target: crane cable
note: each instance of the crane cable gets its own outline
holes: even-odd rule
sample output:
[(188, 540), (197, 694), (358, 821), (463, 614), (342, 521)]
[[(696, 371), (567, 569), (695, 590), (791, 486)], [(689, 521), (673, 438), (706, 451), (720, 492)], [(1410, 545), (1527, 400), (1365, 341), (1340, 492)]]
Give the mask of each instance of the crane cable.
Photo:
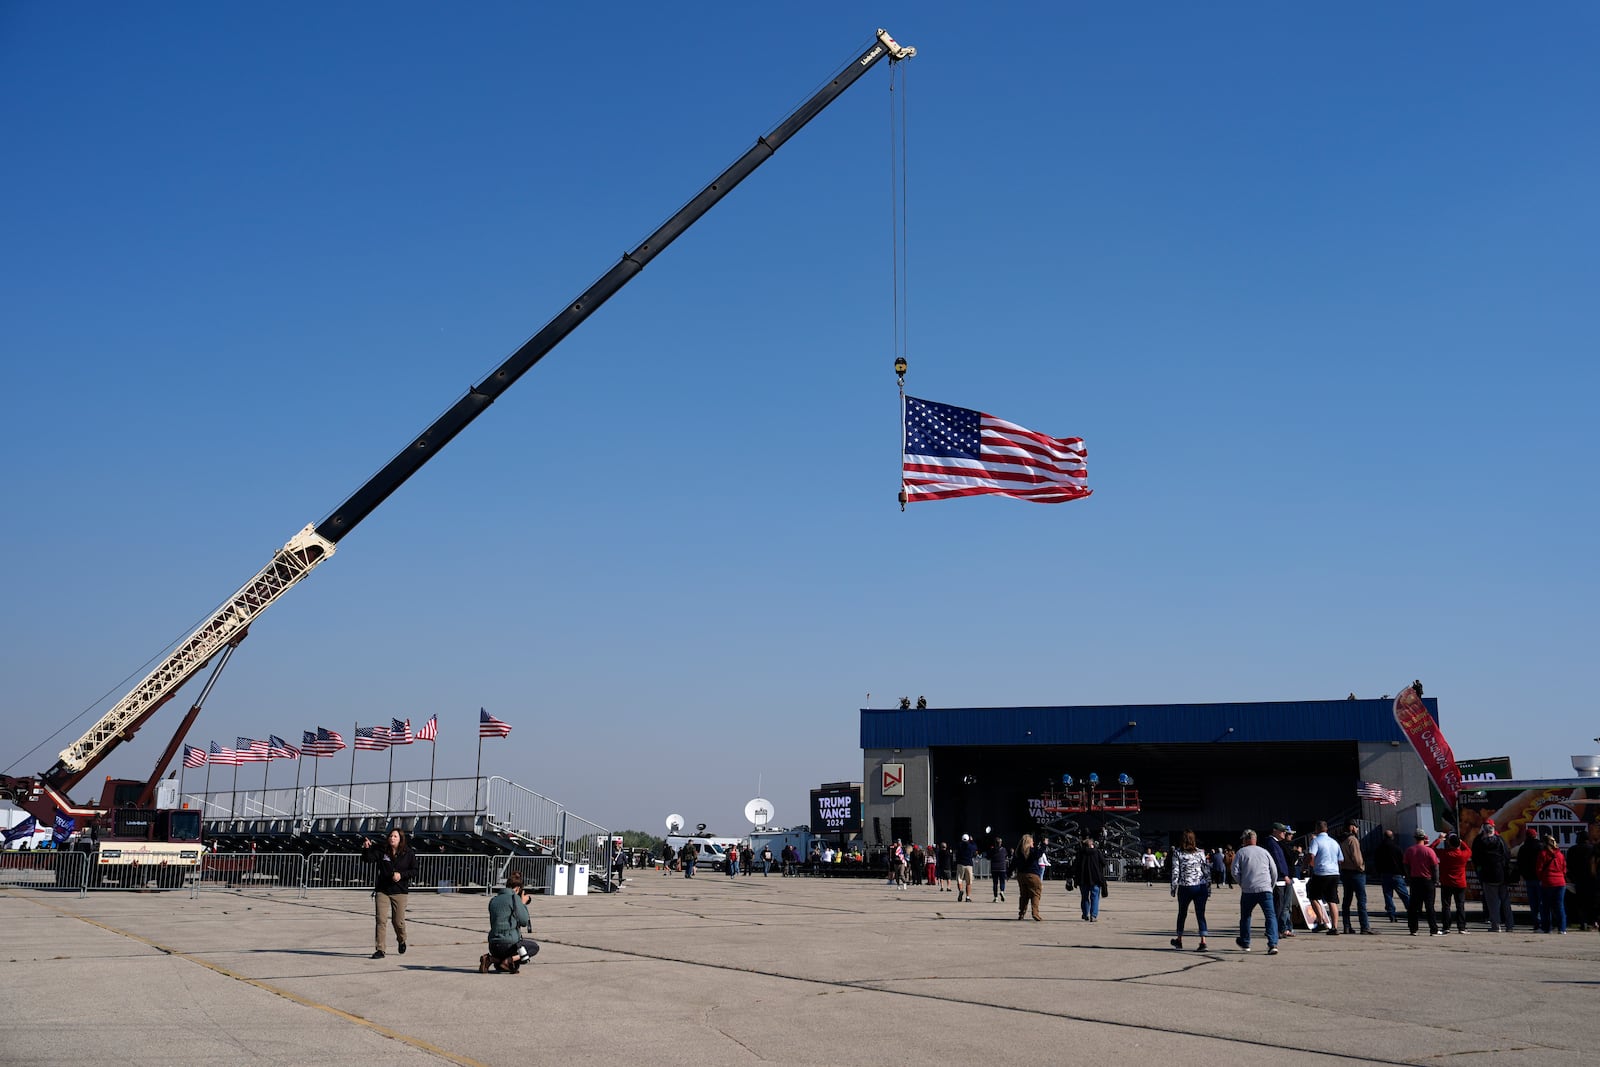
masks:
[[(889, 125), (890, 159), (892, 331), (894, 362), (898, 383), (901, 419), (900, 438), (902, 482), (899, 493), (900, 509), (904, 512), (907, 497), (904, 480), (905, 410), (904, 378), (908, 364), (909, 336), (908, 308), (909, 304), (907, 222), (907, 170), (908, 85), (905, 62), (897, 62), (890, 65), (889, 92)], [(896, 78), (899, 82), (899, 91), (896, 97)]]

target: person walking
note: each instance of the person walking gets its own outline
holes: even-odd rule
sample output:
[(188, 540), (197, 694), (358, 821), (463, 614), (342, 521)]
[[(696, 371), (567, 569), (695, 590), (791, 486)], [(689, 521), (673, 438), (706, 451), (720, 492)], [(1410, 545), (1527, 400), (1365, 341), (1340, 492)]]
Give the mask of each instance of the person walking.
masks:
[(926, 884), (940, 890), (938, 868), (939, 849), (934, 843), (930, 842), (924, 851), (926, 869), (925, 880)]
[(1440, 842), (1436, 842), (1434, 848), (1439, 861), (1439, 880), (1442, 909), (1441, 928), (1442, 934), (1449, 934), (1452, 918), (1452, 905), (1455, 917), (1457, 932), (1463, 935), (1466, 931), (1465, 909), (1466, 873), (1471, 851), (1461, 840), (1456, 832), (1452, 831)]
[(1000, 837), (996, 836), (993, 840), (988, 856), (991, 868), (993, 895), (992, 902), (1004, 902), (1007, 883), (1007, 874), (1009, 862), (1009, 854)]
[(1421, 911), (1426, 911), (1430, 936), (1435, 936), (1438, 932), (1434, 903), (1434, 885), (1438, 876), (1439, 863), (1437, 855), (1427, 843), (1427, 833), (1419, 827), (1414, 833), (1415, 843), (1405, 851), (1403, 859), (1408, 888), (1407, 919), (1410, 936), (1417, 936)]
[(1400, 897), (1402, 907), (1409, 907), (1409, 901), (1403, 866), (1404, 850), (1396, 839), (1393, 829), (1386, 829), (1374, 852), (1372, 864), (1372, 874), (1379, 879), (1387, 917), (1391, 923), (1398, 922), (1395, 900), (1396, 895)]
[(1293, 892), (1291, 863), (1283, 846), (1293, 832), (1286, 824), (1275, 822), (1271, 826), (1267, 837), (1262, 845), (1273, 859), (1275, 868), (1274, 892), (1274, 906), (1280, 939), (1295, 937), (1292, 920)]
[(1511, 868), (1511, 858), (1509, 848), (1497, 831), (1493, 820), (1487, 820), (1480, 828), (1471, 845), (1472, 861), (1478, 875), (1489, 932), (1511, 932), (1514, 926), (1509, 880)]
[[(1343, 854), (1341, 848), (1328, 833), (1326, 821), (1318, 821), (1315, 825), (1315, 834), (1308, 848), (1312, 869), (1308, 891), (1319, 925), (1325, 925), (1328, 935), (1337, 935), (1340, 931), (1335, 921), (1340, 883), (1340, 863)], [(1314, 924), (1313, 933), (1319, 927)]]
[(1082, 920), (1097, 923), (1101, 900), (1108, 895), (1108, 885), (1105, 874), (1103, 857), (1094, 838), (1085, 837), (1074, 860), (1072, 875), (1078, 887)]
[(1043, 854), (1043, 847), (1036, 845), (1031, 834), (1023, 834), (1011, 859), (1016, 878), (1019, 901), (1018, 921), (1024, 919), (1031, 910), (1034, 921), (1043, 921), (1039, 906), (1042, 896), (1042, 881), (1039, 874), (1039, 860)]
[(1236, 851), (1230, 870), (1231, 879), (1240, 888), (1240, 933), (1236, 943), (1244, 953), (1251, 951), (1251, 923), (1253, 910), (1259, 906), (1263, 914), (1269, 956), (1278, 954), (1279, 937), (1273, 900), (1273, 880), (1275, 869), (1270, 854), (1256, 843), (1257, 835), (1252, 829), (1246, 829), (1241, 835), (1241, 847)]
[(1567, 917), (1565, 908), (1567, 861), (1552, 833), (1548, 829), (1540, 840), (1540, 852), (1535, 866), (1541, 889), (1541, 932), (1567, 934)]
[(937, 860), (937, 874), (940, 891), (950, 891), (955, 868), (954, 855), (947, 842), (941, 842), (938, 847)]
[(1350, 911), (1353, 897), (1358, 907), (1359, 933), (1369, 935), (1373, 933), (1369, 920), (1366, 884), (1366, 867), (1356, 824), (1346, 825), (1345, 835), (1340, 844), (1339, 878), (1342, 888), (1341, 919), (1344, 933), (1353, 933)]
[(696, 842), (686, 842), (681, 851), (679, 857), (685, 879), (693, 878), (698, 860), (699, 846)]
[(764, 877), (769, 877), (774, 860), (773, 854), (769, 844), (765, 844), (762, 849), (761, 857)]
[(973, 871), (977, 854), (977, 847), (970, 835), (963, 833), (956, 849), (956, 884), (958, 895), (958, 902), (971, 902), (972, 893)]
[(1204, 853), (1198, 848), (1194, 832), (1187, 829), (1182, 832), (1180, 847), (1170, 855), (1170, 879), (1171, 895), (1178, 900), (1176, 935), (1170, 942), (1174, 948), (1182, 950), (1184, 930), (1189, 909), (1193, 905), (1199, 938), (1196, 951), (1205, 951), (1207, 931), (1206, 906), (1210, 893), (1210, 874)]
[(392, 828), (383, 844), (376, 844), (366, 837), (362, 839), (362, 861), (375, 867), (373, 896), (375, 908), (375, 926), (373, 959), (384, 958), (386, 946), (386, 926), (392, 924), (396, 936), (398, 953), (405, 954), (407, 949), (405, 914), (411, 877), (415, 861), (404, 830)]

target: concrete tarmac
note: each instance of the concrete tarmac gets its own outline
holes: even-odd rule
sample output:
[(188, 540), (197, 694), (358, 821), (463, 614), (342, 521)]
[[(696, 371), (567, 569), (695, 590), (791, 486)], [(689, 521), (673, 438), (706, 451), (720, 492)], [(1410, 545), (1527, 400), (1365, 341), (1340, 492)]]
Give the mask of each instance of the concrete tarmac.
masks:
[(971, 903), (928, 887), (897, 889), (875, 881), (700, 874), (692, 880), (642, 870), (618, 894), (535, 898), (531, 910), (542, 953), (518, 975), (477, 973), (487, 922), (483, 894), (411, 894), (408, 954), (372, 960), (372, 902), (365, 892), (271, 890), (77, 894), (0, 888), (0, 1064), (198, 1067), (224, 1061), (288, 1067), (385, 1063), (531, 1064), (872, 1065), (949, 1062), (1320, 1064), (1591, 1064), (1600, 1031), (1600, 933), (1490, 934), (1475, 920), (1465, 936), (1415, 937), (1378, 915), (1375, 936), (1297, 935), (1268, 958), (1258, 913), (1252, 953), (1237, 950), (1238, 892), (1219, 888), (1210, 899), (1208, 951), (1197, 953), (1192, 915), (1184, 952), (1170, 947), (1176, 908), (1165, 886), (1115, 884), (1096, 924), (1080, 921), (1076, 894), (1046, 882), (1043, 922), (1016, 921), (1015, 896), (996, 904), (986, 883)]

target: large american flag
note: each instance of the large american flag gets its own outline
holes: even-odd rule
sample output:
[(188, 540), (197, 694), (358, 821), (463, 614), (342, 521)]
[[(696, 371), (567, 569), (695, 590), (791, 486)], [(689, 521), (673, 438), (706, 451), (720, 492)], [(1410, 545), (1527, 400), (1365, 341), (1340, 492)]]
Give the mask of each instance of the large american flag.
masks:
[(413, 736), (409, 718), (403, 722), (397, 719), (392, 719), (392, 724), (389, 735), (391, 745), (411, 745), (415, 740)]
[(206, 751), (195, 746), (185, 745), (182, 766), (186, 768), (200, 767), (207, 764), (208, 758)]
[(237, 736), (235, 745), (236, 757), (239, 763), (252, 762), (268, 762), (272, 758), (268, 742)]
[(241, 762), (236, 752), (230, 748), (223, 748), (213, 741), (210, 745), (209, 762), (214, 765), (236, 766)]
[(479, 735), (480, 739), (487, 737), (507, 737), (511, 731), (511, 726), (489, 714), (486, 710), (480, 708), (480, 720)]
[(1402, 799), (1402, 791), (1398, 789), (1387, 789), (1379, 783), (1373, 782), (1359, 781), (1355, 792), (1359, 798), (1373, 801), (1381, 805), (1398, 805)]
[(423, 741), (436, 742), (438, 729), (437, 718), (436, 714), (429, 718), (417, 732), (416, 735), (417, 740)]
[(328, 757), (347, 747), (341, 734), (319, 727), (315, 732), (303, 731), (301, 751), (305, 756), (316, 757)]
[(300, 750), (291, 745), (284, 739), (276, 735), (269, 735), (269, 755), (275, 759), (297, 759), (300, 755)]
[(358, 750), (379, 751), (387, 749), (390, 745), (389, 728), (384, 726), (375, 726), (371, 727), (358, 727), (355, 732), (354, 746)]
[(1063, 502), (1087, 497), (1086, 452), (1082, 438), (1053, 438), (981, 412), (906, 396), (904, 400), (903, 486), (907, 501), (937, 500), (992, 493), (1045, 503)]

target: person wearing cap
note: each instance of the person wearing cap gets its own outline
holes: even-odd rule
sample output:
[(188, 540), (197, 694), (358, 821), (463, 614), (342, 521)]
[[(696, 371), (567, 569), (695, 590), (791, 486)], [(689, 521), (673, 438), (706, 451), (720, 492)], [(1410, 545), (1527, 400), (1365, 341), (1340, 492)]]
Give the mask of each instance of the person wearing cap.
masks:
[(1518, 876), (1523, 882), (1529, 904), (1531, 924), (1536, 932), (1543, 927), (1543, 903), (1537, 869), (1537, 862), (1542, 850), (1536, 829), (1530, 826), (1524, 829), (1522, 842), (1512, 853)]
[(1292, 833), (1292, 829), (1280, 822), (1274, 822), (1263, 846), (1273, 859), (1275, 870), (1273, 890), (1274, 896), (1273, 904), (1281, 938), (1295, 936), (1292, 927), (1292, 883), (1290, 862), (1282, 844)]
[(971, 902), (973, 875), (973, 868), (975, 864), (977, 849), (969, 834), (964, 833), (956, 848), (957, 873), (956, 878), (958, 897), (958, 902)]
[(1434, 904), (1434, 885), (1437, 879), (1439, 867), (1438, 857), (1427, 842), (1427, 832), (1418, 827), (1414, 833), (1415, 843), (1405, 851), (1403, 859), (1408, 891), (1407, 918), (1410, 935), (1415, 937), (1418, 933), (1420, 913), (1425, 909), (1427, 914), (1430, 937), (1439, 934)]
[(1471, 857), (1480, 882), (1489, 932), (1511, 932), (1514, 925), (1508, 881), (1511, 868), (1511, 860), (1509, 848), (1491, 818), (1481, 826), (1471, 845)]
[(1565, 899), (1567, 887), (1567, 860), (1551, 831), (1546, 828), (1540, 840), (1541, 851), (1537, 861), (1537, 871), (1541, 886), (1542, 902), (1540, 931), (1547, 934), (1556, 933), (1564, 935), (1569, 931), (1565, 905)]
[(1380, 882), (1387, 917), (1391, 923), (1398, 922), (1394, 896), (1399, 895), (1403, 907), (1409, 908), (1409, 892), (1406, 884), (1404, 870), (1404, 850), (1391, 829), (1385, 829), (1381, 839), (1373, 851), (1372, 873)]
[(1269, 956), (1278, 954), (1278, 929), (1275, 910), (1272, 903), (1274, 865), (1269, 853), (1258, 845), (1256, 832), (1247, 828), (1241, 835), (1241, 846), (1236, 852), (1229, 870), (1240, 890), (1240, 931), (1236, 944), (1245, 952), (1250, 952), (1252, 911), (1259, 905), (1263, 913)]

